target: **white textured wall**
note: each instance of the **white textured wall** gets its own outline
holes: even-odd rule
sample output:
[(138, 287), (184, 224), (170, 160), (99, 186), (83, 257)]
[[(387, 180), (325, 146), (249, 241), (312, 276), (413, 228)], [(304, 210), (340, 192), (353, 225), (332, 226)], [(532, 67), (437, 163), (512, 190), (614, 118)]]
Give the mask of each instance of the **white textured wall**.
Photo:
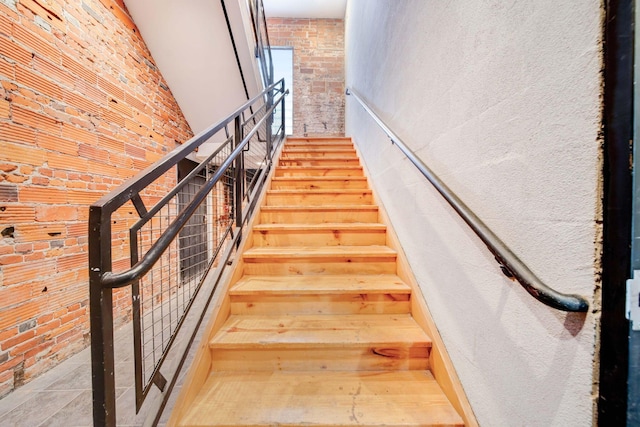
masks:
[[(197, 133), (226, 117), (247, 100), (220, 0), (125, 0), (126, 5), (192, 130)], [(255, 46), (247, 3), (242, 0), (224, 0), (234, 33), (235, 41), (250, 97), (257, 95), (262, 89), (253, 50)]]
[[(601, 14), (599, 1), (561, 2), (549, 0), (522, 1), (486, 0), (349, 0), (346, 19), (346, 85), (359, 91), (397, 134), (413, 149), (542, 280), (559, 291), (584, 295), (595, 306), (597, 219), (599, 206), (600, 48)], [(352, 97), (347, 97), (347, 133), (355, 139), (396, 229), (480, 423), (485, 426), (587, 426), (593, 421), (592, 393), (596, 314), (583, 316), (556, 311), (534, 300), (518, 285), (505, 278), (484, 246), (380, 131)]]

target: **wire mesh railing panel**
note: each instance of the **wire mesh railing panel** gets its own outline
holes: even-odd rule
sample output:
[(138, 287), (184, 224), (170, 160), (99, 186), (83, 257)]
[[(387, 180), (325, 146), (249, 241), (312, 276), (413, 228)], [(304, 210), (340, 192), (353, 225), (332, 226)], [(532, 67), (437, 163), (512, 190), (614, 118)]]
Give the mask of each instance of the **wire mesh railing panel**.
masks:
[[(131, 289), (136, 398), (138, 410), (154, 384), (163, 392), (168, 381), (160, 371), (188, 313), (214, 266), (218, 277), (239, 240), (269, 170), (273, 150), (283, 135), (272, 135), (273, 108), (284, 101), (284, 82), (280, 81), (249, 101), (227, 118), (196, 136), (91, 206), (89, 227), (92, 370), (94, 397), (94, 420), (99, 424), (114, 425), (115, 389), (113, 339), (113, 304)], [(169, 391), (176, 380), (179, 367), (171, 376)], [(215, 286), (203, 298), (210, 301)], [(184, 362), (183, 351), (178, 367)]]
[[(145, 396), (185, 315), (205, 276), (228, 240), (234, 217), (234, 171), (232, 167), (227, 167), (213, 187), (199, 204), (173, 241), (154, 265), (140, 280), (134, 292), (134, 303), (138, 306), (134, 313), (134, 334), (139, 335), (136, 339), (140, 344), (138, 374), (138, 385)], [(232, 151), (232, 140), (227, 139), (204, 161), (198, 164), (190, 160), (184, 160), (178, 166), (179, 185), (170, 198), (162, 199), (163, 206), (141, 225), (132, 239), (138, 242), (136, 257), (143, 257), (177, 218), (196, 198)]]

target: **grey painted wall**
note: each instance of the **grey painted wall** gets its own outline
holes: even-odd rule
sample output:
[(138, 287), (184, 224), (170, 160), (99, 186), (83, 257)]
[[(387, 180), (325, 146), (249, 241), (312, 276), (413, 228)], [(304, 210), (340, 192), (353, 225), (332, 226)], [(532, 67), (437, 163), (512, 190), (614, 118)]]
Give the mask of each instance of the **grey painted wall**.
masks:
[(586, 316), (558, 312), (534, 300), (520, 286), (505, 278), (484, 246), (390, 142), (353, 98), (347, 97), (346, 128), (362, 152), (368, 170), (396, 229), (480, 423), (489, 426), (583, 426), (592, 424), (597, 330), (599, 314), (598, 286), (601, 204), (601, 169), (599, 132), (601, 121), (601, 2), (509, 1), (349, 0), (346, 15), (346, 85), (359, 91), (385, 121), (413, 149), (542, 280), (559, 291), (584, 295), (593, 307)]

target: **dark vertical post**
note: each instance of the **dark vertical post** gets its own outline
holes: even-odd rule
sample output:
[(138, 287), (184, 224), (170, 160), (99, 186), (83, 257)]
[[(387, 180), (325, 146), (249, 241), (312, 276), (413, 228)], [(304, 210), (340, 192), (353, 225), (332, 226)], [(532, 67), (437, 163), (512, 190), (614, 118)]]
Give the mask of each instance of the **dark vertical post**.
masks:
[[(136, 401), (136, 412), (140, 409), (144, 400), (143, 386), (143, 366), (142, 361), (143, 357), (142, 352), (142, 334), (140, 298), (140, 281), (136, 280), (132, 285), (132, 304), (133, 326), (134, 369), (134, 377)], [(138, 243), (138, 228), (135, 227), (130, 230), (130, 253), (131, 265), (135, 265), (139, 262)]]
[(275, 88), (267, 92), (266, 112), (269, 112), (267, 115), (266, 126), (266, 141), (267, 159), (270, 161), (272, 158), (272, 152), (273, 118), (274, 113), (269, 111), (273, 103), (274, 94)]
[[(242, 206), (244, 182), (244, 177), (243, 152), (241, 152), (236, 159), (235, 164), (235, 211), (237, 232), (239, 236), (238, 239), (238, 246), (242, 238), (242, 234), (241, 230), (242, 224)], [(234, 121), (234, 149), (240, 145), (243, 139), (241, 122), (239, 114)]]
[(628, 322), (625, 316), (626, 292), (626, 280), (630, 274), (631, 251), (632, 176), (629, 164), (631, 153), (630, 147), (633, 136), (633, 0), (607, 0), (604, 42), (604, 142), (604, 206), (602, 276), (602, 307), (600, 341), (600, 363), (598, 417), (598, 424), (604, 426), (623, 426), (626, 422), (628, 362)]
[(93, 421), (95, 426), (116, 426), (116, 416), (113, 339), (112, 289), (102, 287), (101, 277), (103, 273), (111, 270), (111, 235), (110, 218), (103, 218), (103, 207), (91, 206), (89, 217), (89, 242), (90, 316), (92, 375), (93, 401)]
[[(285, 97), (283, 97), (281, 101), (281, 118), (282, 136), (283, 139), (286, 135), (286, 114), (285, 116), (286, 102)], [(281, 93), (284, 94), (285, 92), (285, 81), (283, 78), (281, 85)], [(292, 97), (292, 94), (288, 95)]]

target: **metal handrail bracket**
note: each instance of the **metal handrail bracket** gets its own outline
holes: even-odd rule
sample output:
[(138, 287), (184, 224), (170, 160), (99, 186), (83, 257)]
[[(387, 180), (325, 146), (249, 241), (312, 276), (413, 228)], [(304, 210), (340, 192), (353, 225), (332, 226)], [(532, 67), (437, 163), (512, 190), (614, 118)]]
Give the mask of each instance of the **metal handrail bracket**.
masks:
[(413, 152), (382, 120), (354, 89), (348, 87), (346, 94), (354, 97), (365, 110), (382, 129), (389, 138), (429, 181), (441, 195), (484, 243), (500, 265), (502, 270), (508, 277), (515, 278), (529, 294), (539, 301), (551, 307), (562, 311), (575, 312), (588, 312), (589, 304), (586, 299), (578, 295), (561, 293), (548, 286), (543, 282), (522, 262), (468, 206)]

